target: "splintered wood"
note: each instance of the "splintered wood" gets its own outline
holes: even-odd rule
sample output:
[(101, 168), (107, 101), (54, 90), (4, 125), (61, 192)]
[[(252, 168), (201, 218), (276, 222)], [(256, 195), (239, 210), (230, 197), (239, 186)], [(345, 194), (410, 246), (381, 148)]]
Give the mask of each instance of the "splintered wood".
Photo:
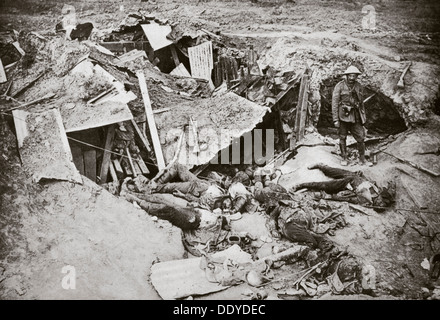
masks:
[(7, 81), (7, 77), (3, 66), (2, 60), (0, 58), (0, 83), (3, 83)]
[(307, 117), (308, 101), (308, 97), (309, 77), (306, 73), (302, 77), (301, 82), (298, 100), (297, 109), (295, 129), (296, 139), (296, 143), (301, 143), (304, 138), (305, 129)]
[(80, 174), (74, 165), (70, 148), (59, 111), (56, 109), (51, 109), (41, 113), (31, 113), (21, 110), (15, 110), (12, 112), (16, 129), (19, 150), (23, 166), (32, 176), (36, 183), (42, 179), (51, 179), (64, 180), (78, 183), (82, 183), (82, 179)]
[(161, 170), (165, 168), (165, 163), (163, 155), (159, 137), (154, 118), (153, 112), (146, 82), (145, 76), (142, 70), (138, 70), (136, 74), (138, 78), (143, 99), (144, 103), (147, 120), (151, 137), (152, 138), (153, 146), (157, 161), (158, 169)]

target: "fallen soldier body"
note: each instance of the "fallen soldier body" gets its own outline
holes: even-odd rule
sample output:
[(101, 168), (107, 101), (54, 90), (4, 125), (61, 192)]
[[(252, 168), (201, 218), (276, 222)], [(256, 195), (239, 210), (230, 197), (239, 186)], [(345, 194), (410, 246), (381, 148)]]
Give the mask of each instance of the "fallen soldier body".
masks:
[(209, 210), (220, 208), (224, 211), (232, 213), (240, 212), (244, 210), (245, 206), (251, 198), (251, 194), (246, 188), (241, 181), (241, 174), (231, 180), (224, 181), (219, 174), (212, 172), (208, 175), (207, 180), (200, 179), (191, 172), (183, 165), (176, 163), (159, 173), (152, 184), (151, 193), (170, 193), (184, 198), (190, 202), (196, 203)]
[(301, 183), (292, 188), (294, 191), (305, 188), (310, 190), (321, 191), (330, 194), (330, 199), (341, 201), (345, 201), (357, 204), (379, 208), (384, 208), (388, 207), (394, 202), (395, 194), (395, 184), (389, 181), (387, 189), (379, 187), (374, 183), (368, 180), (361, 171), (352, 172), (344, 169), (334, 168), (320, 163), (307, 168), (310, 170), (315, 169), (319, 169), (327, 176), (334, 179), (330, 181), (314, 182)]

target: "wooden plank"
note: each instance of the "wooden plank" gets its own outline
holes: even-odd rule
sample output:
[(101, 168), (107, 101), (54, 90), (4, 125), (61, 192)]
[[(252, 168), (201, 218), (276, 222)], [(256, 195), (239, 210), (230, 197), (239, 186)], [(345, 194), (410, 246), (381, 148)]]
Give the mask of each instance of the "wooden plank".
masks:
[(160, 108), (162, 109), (157, 109), (153, 111), (153, 114), (158, 114), (164, 112), (170, 111), (172, 109), (168, 108)]
[(126, 147), (125, 150), (126, 154), (128, 158), (128, 161), (134, 177), (138, 176), (137, 175), (137, 172), (134, 164), (130, 153), (128, 147)]
[(166, 167), (159, 138), (158, 133), (156, 126), (152, 109), (151, 102), (149, 97), (148, 90), (144, 74), (142, 70), (138, 70), (136, 74), (138, 78), (140, 86), (145, 108), (150, 134), (153, 141), (153, 146), (157, 161), (158, 169), (161, 170)]
[(172, 56), (174, 62), (176, 67), (178, 67), (180, 64), (180, 62), (175, 48), (174, 45), (171, 45), (170, 48)]
[(117, 159), (113, 159), (115, 160), (112, 160), (113, 165), (116, 173), (118, 177), (118, 178), (122, 178), (124, 176), (124, 172), (121, 164), (119, 160)]
[(148, 152), (151, 152), (151, 147), (147, 139), (143, 133), (138, 126), (134, 119), (132, 119), (131, 122), (135, 130), (135, 132), (138, 136), (142, 142), (144, 146)]
[(0, 60), (0, 83), (3, 83), (7, 81), (7, 76), (5, 72), (3, 64), (1, 58)]
[(395, 155), (382, 150), (382, 152), (392, 157), (417, 169), (421, 171), (429, 174), (433, 176), (438, 177), (440, 176), (440, 173), (434, 172), (413, 162), (402, 158)]
[(404, 188), (414, 203), (421, 209), (427, 209), (427, 206), (423, 205), (420, 200), (416, 197), (412, 191), (404, 180), (405, 179), (401, 178), (401, 181)]
[(297, 143), (301, 143), (304, 137), (305, 128), (307, 115), (308, 103), (307, 105), (308, 97), (308, 80), (309, 76), (307, 74), (303, 74), (301, 81), (300, 90), (298, 98), (297, 111), (296, 118), (295, 131), (296, 135)]
[(37, 81), (44, 75), (46, 74), (47, 70), (42, 71), (37, 77), (32, 80), (24, 85), (13, 93), (12, 92), (11, 97), (15, 98), (16, 97), (21, 93), (26, 90), (26, 89), (32, 85)]
[(139, 158), (134, 161), (138, 164), (138, 165), (141, 171), (141, 174), (149, 174), (150, 172), (144, 161), (139, 156)]
[(95, 182), (96, 182), (97, 173), (96, 166), (96, 150), (88, 150), (83, 153), (84, 157), (85, 175), (86, 177)]
[(104, 149), (105, 149), (101, 166), (100, 175), (100, 183), (106, 183), (109, 170), (109, 168), (111, 160), (111, 151), (113, 146), (114, 140), (115, 131), (115, 127), (114, 125), (110, 125), (107, 130), (107, 135), (105, 144)]
[(18, 145), (18, 148), (21, 148), (23, 145), (24, 138), (28, 136), (29, 134), (26, 122), (26, 118), (28, 114), (28, 112), (21, 110), (14, 110), (13, 113), (15, 129), (16, 129), (16, 133)]
[(81, 147), (77, 146), (72, 146), (71, 149), (73, 160), (74, 163), (76, 168), (77, 168), (81, 175), (84, 175), (85, 171), (84, 170), (84, 160), (82, 151)]
[(133, 172), (130, 166), (129, 162), (127, 158), (123, 158), (120, 162), (121, 165), (124, 170), (126, 176), (133, 176)]
[(111, 162), (109, 166), (110, 174), (112, 178), (112, 179), (114, 182), (118, 182), (118, 176), (115, 169), (114, 164)]
[(98, 44), (104, 47), (113, 52), (119, 52), (117, 53), (127, 52), (131, 51), (135, 49), (141, 50), (145, 50), (145, 48), (149, 46), (149, 42), (147, 41), (120, 41), (116, 42), (101, 42)]
[(135, 167), (136, 173), (137, 175), (141, 175), (143, 174), (138, 162), (137, 161), (133, 159), (134, 169)]

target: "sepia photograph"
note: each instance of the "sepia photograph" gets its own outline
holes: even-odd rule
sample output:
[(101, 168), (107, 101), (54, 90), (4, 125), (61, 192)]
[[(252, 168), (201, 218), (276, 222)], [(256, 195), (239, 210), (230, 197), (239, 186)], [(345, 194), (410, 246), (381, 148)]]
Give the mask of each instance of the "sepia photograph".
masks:
[(252, 316), (274, 318), (305, 300), (383, 301), (440, 300), (440, 1), (428, 0), (41, 0), (0, 0), (0, 300), (139, 300), (157, 303), (159, 315), (194, 318)]

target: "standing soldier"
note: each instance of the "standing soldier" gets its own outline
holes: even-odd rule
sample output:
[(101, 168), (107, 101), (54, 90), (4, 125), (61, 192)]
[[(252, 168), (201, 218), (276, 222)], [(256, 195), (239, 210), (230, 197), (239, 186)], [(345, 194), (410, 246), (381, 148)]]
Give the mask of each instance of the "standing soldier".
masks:
[(345, 79), (339, 82), (334, 88), (332, 100), (332, 116), (335, 127), (338, 128), (339, 142), (342, 158), (341, 165), (346, 166), (347, 164), (347, 152), (346, 139), (349, 131), (357, 142), (359, 154), (359, 161), (361, 165), (366, 165), (370, 166), (373, 165), (365, 160), (365, 132), (364, 125), (366, 121), (366, 116), (363, 101), (362, 86), (356, 81), (358, 76), (361, 72), (355, 66), (350, 66), (344, 73)]

